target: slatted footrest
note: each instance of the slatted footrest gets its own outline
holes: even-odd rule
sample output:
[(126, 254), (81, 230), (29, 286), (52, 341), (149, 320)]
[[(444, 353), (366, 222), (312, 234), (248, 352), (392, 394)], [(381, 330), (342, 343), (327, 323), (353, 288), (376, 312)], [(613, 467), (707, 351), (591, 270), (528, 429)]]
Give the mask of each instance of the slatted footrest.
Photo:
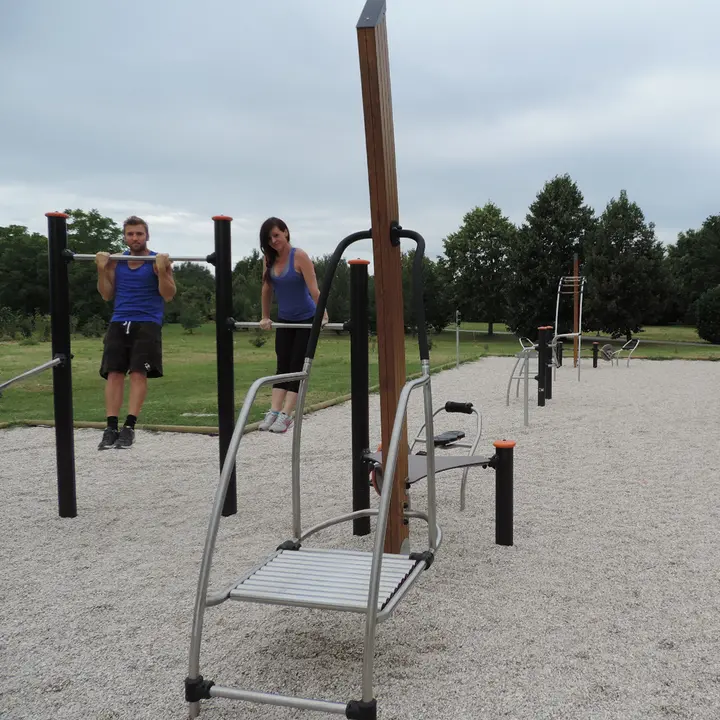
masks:
[[(311, 548), (302, 548), (298, 550), (281, 550), (272, 556), (262, 565), (237, 582), (229, 593), (228, 598), (240, 601), (285, 605), (366, 613), (373, 553), (360, 551)], [(384, 608), (407, 580), (419, 561), (405, 555), (383, 554), (377, 608), (378, 612)]]

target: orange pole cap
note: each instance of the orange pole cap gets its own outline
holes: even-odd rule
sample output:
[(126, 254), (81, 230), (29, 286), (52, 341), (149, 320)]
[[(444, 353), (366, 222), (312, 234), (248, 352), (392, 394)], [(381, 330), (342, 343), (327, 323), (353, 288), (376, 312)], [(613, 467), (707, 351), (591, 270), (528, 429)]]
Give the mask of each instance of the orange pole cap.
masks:
[(370, 261), (362, 259), (356, 258), (357, 259), (352, 259), (348, 261), (348, 264), (353, 265), (363, 265), (361, 264), (369, 265)]
[(232, 221), (233, 219), (232, 217), (223, 215), (217, 215), (212, 217), (213, 222), (214, 221), (222, 221), (220, 220), (228, 221)]
[(49, 212), (45, 213), (46, 218), (47, 217), (59, 217), (66, 218), (66, 219), (70, 217), (68, 214), (61, 212)]
[(516, 442), (512, 440), (499, 440), (493, 442), (494, 448), (505, 449), (510, 449), (515, 448)]

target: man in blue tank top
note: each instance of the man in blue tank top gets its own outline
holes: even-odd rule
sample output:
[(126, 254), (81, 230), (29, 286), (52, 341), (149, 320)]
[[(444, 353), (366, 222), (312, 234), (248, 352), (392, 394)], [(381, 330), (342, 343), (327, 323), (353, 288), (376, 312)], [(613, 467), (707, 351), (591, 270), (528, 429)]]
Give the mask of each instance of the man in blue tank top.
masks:
[[(167, 254), (158, 254), (147, 249), (149, 230), (146, 222), (137, 216), (131, 216), (123, 224), (124, 239), (129, 248), (123, 255), (140, 256), (154, 255), (156, 261), (109, 261), (109, 253), (97, 253), (98, 291), (105, 300), (114, 299), (114, 311), (104, 339), (104, 349), (100, 371), (101, 376), (106, 379), (105, 394), (107, 425), (98, 449), (127, 448), (133, 444), (135, 424), (147, 394), (147, 379), (162, 377), (162, 326), (164, 315), (164, 304), (175, 296), (176, 290), (171, 263)], [(124, 397), (125, 377), (129, 372), (130, 390), (127, 416), (122, 428), (118, 429), (118, 418)]]

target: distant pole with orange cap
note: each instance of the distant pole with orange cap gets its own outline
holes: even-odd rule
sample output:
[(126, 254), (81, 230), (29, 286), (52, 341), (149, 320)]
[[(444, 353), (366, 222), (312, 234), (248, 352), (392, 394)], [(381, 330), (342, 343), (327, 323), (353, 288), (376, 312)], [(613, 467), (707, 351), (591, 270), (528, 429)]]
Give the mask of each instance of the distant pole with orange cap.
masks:
[(60, 212), (48, 212), (48, 249), (51, 333), (52, 357), (62, 356), (65, 361), (53, 368), (53, 394), (56, 449), (58, 499), (59, 517), (72, 518), (77, 516), (73, 413), (71, 357), (70, 307), (69, 278), (65, 253), (67, 249), (67, 214)]
[[(231, 224), (232, 217), (221, 215), (212, 216), (214, 224), (214, 252), (209, 258), (215, 267), (216, 299), (216, 357), (218, 412), (218, 427), (220, 466), (222, 470), (235, 426), (234, 340), (234, 326), (227, 321), (233, 316), (232, 297)], [(223, 506), (222, 516), (237, 514), (236, 470), (234, 466)]]
[(511, 440), (494, 441), (495, 452), (496, 512), (495, 524), (496, 528), (496, 544), (509, 546), (513, 545), (513, 501), (514, 449), (516, 442)]

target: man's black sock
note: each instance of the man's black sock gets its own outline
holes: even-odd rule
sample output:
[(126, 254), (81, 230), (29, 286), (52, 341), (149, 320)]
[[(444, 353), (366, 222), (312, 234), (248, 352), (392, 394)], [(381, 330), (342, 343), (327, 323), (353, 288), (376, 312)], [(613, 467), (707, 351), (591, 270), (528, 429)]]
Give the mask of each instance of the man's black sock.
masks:
[(129, 414), (126, 419), (124, 425), (125, 426), (134, 429), (137, 419), (137, 417)]
[(113, 429), (113, 430), (117, 430), (118, 428), (118, 417), (116, 416), (108, 416), (107, 419), (107, 426)]

